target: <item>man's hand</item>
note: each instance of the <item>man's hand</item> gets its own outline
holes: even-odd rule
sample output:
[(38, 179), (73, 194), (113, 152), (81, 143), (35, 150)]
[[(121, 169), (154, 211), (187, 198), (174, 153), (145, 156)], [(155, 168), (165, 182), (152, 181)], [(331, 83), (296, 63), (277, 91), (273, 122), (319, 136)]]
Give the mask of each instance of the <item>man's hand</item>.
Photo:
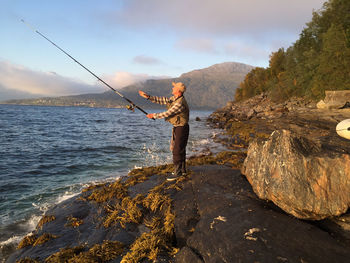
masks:
[(148, 117), (146, 118), (154, 119), (154, 113), (152, 113), (145, 115)]
[(139, 95), (147, 99), (150, 97), (148, 94), (140, 90), (139, 91)]

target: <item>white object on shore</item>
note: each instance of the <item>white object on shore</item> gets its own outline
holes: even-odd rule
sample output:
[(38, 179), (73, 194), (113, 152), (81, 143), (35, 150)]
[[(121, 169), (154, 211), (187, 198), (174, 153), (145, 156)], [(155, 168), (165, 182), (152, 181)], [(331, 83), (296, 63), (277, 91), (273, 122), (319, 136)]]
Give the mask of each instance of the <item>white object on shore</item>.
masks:
[(337, 124), (336, 129), (337, 134), (342, 137), (348, 139), (350, 139), (350, 119), (346, 119)]

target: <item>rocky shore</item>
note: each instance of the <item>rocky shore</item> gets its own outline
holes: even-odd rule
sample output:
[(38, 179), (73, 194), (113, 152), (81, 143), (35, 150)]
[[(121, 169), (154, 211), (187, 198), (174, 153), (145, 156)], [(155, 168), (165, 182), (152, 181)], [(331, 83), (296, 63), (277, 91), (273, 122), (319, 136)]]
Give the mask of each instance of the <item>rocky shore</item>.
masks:
[(231, 103), (213, 113), (208, 119), (212, 126), (224, 129), (226, 133), (214, 139), (221, 142), (229, 149), (224, 152), (194, 157), (188, 160), (189, 174), (173, 182), (166, 181), (166, 177), (172, 170), (171, 165), (135, 169), (126, 176), (112, 183), (91, 186), (77, 196), (51, 208), (41, 220), (34, 232), (23, 239), (16, 250), (5, 262), (215, 262), (348, 262), (350, 255), (350, 216), (347, 212), (350, 202), (350, 142), (338, 136), (335, 131), (336, 124), (342, 120), (350, 118), (350, 109), (334, 110), (316, 109), (316, 103), (295, 99), (282, 103), (274, 103), (262, 94), (242, 103)]

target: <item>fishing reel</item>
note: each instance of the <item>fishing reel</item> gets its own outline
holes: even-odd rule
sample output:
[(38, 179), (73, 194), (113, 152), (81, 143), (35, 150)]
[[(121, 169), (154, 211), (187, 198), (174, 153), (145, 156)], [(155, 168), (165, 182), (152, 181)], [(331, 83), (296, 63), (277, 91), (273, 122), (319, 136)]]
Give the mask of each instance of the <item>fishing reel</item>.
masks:
[(135, 107), (131, 104), (130, 104), (126, 106), (126, 109), (131, 111), (134, 112), (135, 111)]

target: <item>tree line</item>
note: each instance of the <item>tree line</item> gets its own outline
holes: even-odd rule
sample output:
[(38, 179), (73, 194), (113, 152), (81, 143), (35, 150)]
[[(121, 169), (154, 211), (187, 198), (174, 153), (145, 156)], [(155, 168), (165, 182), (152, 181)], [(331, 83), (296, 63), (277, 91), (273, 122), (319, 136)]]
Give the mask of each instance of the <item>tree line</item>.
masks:
[(269, 66), (266, 68), (257, 67), (252, 70), (246, 75), (244, 80), (236, 91), (235, 98), (236, 101), (241, 101), (262, 93), (267, 93), (269, 97), (276, 101), (283, 101), (293, 96), (306, 98), (317, 100), (324, 98), (325, 90), (350, 90), (350, 0), (330, 0), (324, 3), (321, 9), (313, 12), (312, 20), (306, 26), (302, 31), (299, 38), (293, 45), (286, 49), (282, 48), (270, 55)]

